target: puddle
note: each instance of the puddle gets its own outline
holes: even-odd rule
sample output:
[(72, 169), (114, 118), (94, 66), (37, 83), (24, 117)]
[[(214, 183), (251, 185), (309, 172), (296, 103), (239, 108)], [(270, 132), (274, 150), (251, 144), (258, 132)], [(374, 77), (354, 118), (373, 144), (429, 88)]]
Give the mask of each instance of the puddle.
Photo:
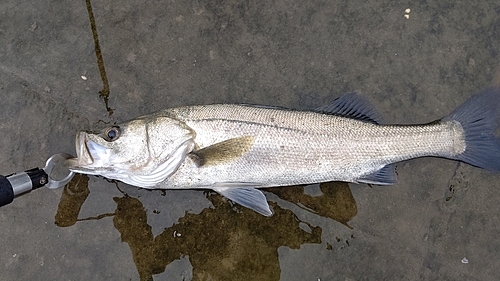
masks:
[[(159, 234), (154, 235), (148, 218), (148, 214), (140, 198), (132, 197), (122, 191), (124, 196), (112, 198), (117, 206), (113, 213), (102, 213), (88, 218), (79, 218), (80, 211), (89, 195), (88, 176), (78, 174), (64, 187), (55, 218), (55, 224), (60, 227), (70, 227), (77, 223), (88, 223), (108, 217), (113, 217), (113, 226), (120, 233), (121, 241), (127, 243), (141, 280), (152, 280), (153, 276), (164, 272), (169, 265), (184, 258), (188, 260), (191, 270), (182, 274), (198, 280), (280, 280), (281, 271), (278, 256), (278, 248), (283, 247), (298, 249), (305, 244), (322, 244), (322, 229), (298, 218), (292, 211), (284, 209), (274, 202), (269, 203), (274, 212), (273, 216), (267, 217), (233, 203), (214, 192), (204, 192), (212, 206), (195, 214), (187, 212), (172, 225), (164, 228)], [(356, 214), (356, 204), (347, 183), (332, 182), (319, 185), (323, 195), (312, 197), (304, 193), (304, 186), (265, 189), (283, 199), (302, 206), (321, 216), (337, 220), (347, 226), (347, 222)], [(332, 245), (327, 243), (324, 250), (332, 250)], [(153, 213), (161, 215), (161, 211), (153, 210)], [(336, 236), (336, 241), (340, 243), (340, 238)]]

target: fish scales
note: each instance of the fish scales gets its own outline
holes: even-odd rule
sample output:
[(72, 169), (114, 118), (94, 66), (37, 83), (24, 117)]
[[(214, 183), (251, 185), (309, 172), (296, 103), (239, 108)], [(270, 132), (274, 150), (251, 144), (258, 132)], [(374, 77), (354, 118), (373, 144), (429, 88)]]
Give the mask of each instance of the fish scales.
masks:
[(206, 105), (171, 109), (158, 113), (168, 115), (184, 122), (196, 132), (195, 142), (202, 148), (228, 139), (246, 136), (255, 136), (255, 142), (252, 148), (241, 158), (217, 167), (199, 167), (188, 161), (173, 175), (166, 181), (159, 184), (158, 187), (165, 185), (171, 188), (192, 188), (202, 183), (210, 185), (220, 182), (237, 182), (254, 183), (258, 186), (276, 186), (338, 180), (354, 182), (363, 175), (370, 174), (391, 163), (422, 156), (450, 156), (464, 149), (463, 131), (458, 123), (450, 122), (411, 126), (378, 125), (338, 116), (308, 112), (236, 105)]

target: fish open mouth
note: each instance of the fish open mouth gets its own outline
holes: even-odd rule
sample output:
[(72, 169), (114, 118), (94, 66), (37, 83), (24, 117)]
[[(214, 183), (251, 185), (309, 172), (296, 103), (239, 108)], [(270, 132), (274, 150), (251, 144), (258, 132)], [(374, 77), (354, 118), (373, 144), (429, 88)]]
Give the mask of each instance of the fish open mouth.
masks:
[[(93, 158), (87, 143), (91, 141), (87, 139), (85, 132), (81, 131), (77, 135), (75, 141), (77, 157), (69, 159), (65, 161), (65, 165), (71, 170), (79, 170), (83, 168), (89, 168), (94, 162), (94, 158)], [(93, 142), (93, 144), (98, 145)]]

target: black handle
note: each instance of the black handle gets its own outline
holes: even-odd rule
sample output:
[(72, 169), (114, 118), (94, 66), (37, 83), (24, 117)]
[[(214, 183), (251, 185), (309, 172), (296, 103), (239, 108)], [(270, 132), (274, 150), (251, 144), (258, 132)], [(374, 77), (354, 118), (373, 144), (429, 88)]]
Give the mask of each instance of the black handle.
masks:
[(0, 175), (0, 207), (11, 203), (16, 195), (36, 189), (45, 185), (48, 181), (48, 176), (43, 169), (35, 168), (23, 172), (10, 175), (5, 177), (5, 176)]
[(13, 201), (14, 197), (14, 192), (11, 184), (9, 180), (4, 176), (0, 175), (0, 206), (3, 206), (9, 204)]

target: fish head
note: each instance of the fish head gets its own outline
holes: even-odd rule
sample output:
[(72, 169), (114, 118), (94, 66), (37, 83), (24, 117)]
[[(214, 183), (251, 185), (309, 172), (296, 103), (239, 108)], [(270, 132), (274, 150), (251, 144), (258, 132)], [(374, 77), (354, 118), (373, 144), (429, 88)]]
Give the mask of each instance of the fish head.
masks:
[(76, 138), (76, 147), (77, 157), (66, 161), (66, 166), (73, 172), (95, 175), (100, 175), (110, 179), (116, 179), (135, 186), (144, 187), (153, 187), (173, 174), (182, 163), (187, 155), (195, 147), (194, 138), (196, 133), (184, 123), (174, 118), (159, 116), (146, 116), (121, 124), (109, 127), (95, 133), (86, 131), (78, 132)]

